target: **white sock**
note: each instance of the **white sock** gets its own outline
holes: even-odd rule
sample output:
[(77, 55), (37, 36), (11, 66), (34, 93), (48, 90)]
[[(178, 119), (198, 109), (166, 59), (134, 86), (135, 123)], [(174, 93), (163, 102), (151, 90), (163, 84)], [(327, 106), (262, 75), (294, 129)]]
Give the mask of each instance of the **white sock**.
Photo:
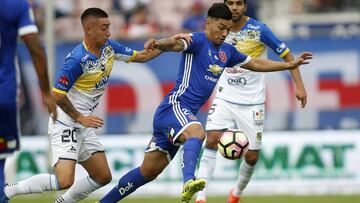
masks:
[(102, 187), (103, 185), (98, 183), (88, 176), (75, 181), (73, 185), (61, 196), (54, 202), (57, 203), (74, 203), (86, 198), (92, 192)]
[(234, 190), (234, 194), (238, 196), (240, 196), (250, 180), (253, 173), (255, 169), (255, 166), (250, 165), (244, 160), (243, 160), (240, 166), (240, 169), (238, 178), (237, 182), (237, 186)]
[(16, 195), (20, 194), (41, 193), (45, 191), (54, 191), (59, 190), (58, 182), (56, 177), (55, 175), (47, 174), (39, 174), (18, 182), (18, 183), (5, 186), (4, 191), (7, 197), (10, 198)]
[(210, 180), (211, 179), (215, 168), (216, 162), (216, 155), (217, 151), (212, 149), (209, 149), (205, 148), (202, 156), (200, 162), (200, 166), (198, 171), (197, 178), (201, 178), (205, 180), (206, 181), (206, 185), (205, 188), (197, 193), (197, 200), (205, 200), (206, 198), (206, 193), (208, 189)]

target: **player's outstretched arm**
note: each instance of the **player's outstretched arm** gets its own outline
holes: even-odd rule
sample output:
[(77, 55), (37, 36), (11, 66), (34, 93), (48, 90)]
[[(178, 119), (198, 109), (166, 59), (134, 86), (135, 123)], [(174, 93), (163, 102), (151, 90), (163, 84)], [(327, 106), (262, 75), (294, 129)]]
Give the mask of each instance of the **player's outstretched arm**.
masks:
[(192, 39), (190, 34), (182, 33), (180, 33), (168, 38), (158, 40), (152, 39), (148, 40), (144, 45), (145, 49), (158, 49), (162, 51), (172, 51), (179, 52), (184, 51), (187, 46), (192, 42)]
[(132, 61), (133, 62), (138, 62), (143, 63), (148, 61), (158, 56), (163, 52), (157, 49), (143, 49), (145, 50), (138, 51), (138, 52), (135, 57)]
[(51, 94), (50, 89), (48, 73), (47, 64), (47, 60), (45, 51), (42, 45), (38, 35), (37, 33), (32, 33), (24, 35), (20, 38), (22, 38), (26, 45), (29, 50), (32, 59), (37, 75), (40, 82), (40, 87), (42, 94), (44, 98), (44, 102), (48, 109), (48, 110), (52, 115), (53, 119), (56, 119), (57, 115), (56, 108), (56, 104)]
[(242, 66), (243, 68), (259, 72), (271, 72), (276, 71), (289, 70), (297, 68), (302, 65), (309, 64), (309, 60), (313, 58), (313, 57), (312, 53), (308, 52), (303, 52), (297, 59), (289, 62), (280, 62), (262, 59), (252, 59), (247, 63)]
[(85, 127), (95, 128), (102, 127), (104, 123), (105, 122), (101, 119), (95, 116), (90, 115), (86, 116), (82, 115), (79, 111), (77, 111), (71, 102), (68, 98), (66, 94), (62, 94), (54, 92), (53, 93), (54, 97), (57, 105), (70, 117), (74, 120), (79, 123)]

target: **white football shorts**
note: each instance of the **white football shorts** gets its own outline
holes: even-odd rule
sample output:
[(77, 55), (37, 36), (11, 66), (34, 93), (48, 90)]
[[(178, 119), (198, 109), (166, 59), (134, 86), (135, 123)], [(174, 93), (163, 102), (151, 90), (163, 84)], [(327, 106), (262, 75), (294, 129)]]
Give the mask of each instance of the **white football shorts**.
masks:
[(210, 108), (207, 120), (206, 127), (207, 131), (215, 130), (236, 129), (245, 133), (248, 138), (249, 142), (249, 150), (260, 150), (262, 141), (263, 126), (264, 122), (265, 112), (265, 108), (264, 104), (256, 105), (249, 105), (249, 106), (230, 103), (221, 99), (215, 98)]
[(52, 167), (61, 159), (75, 160), (77, 162), (82, 162), (90, 158), (94, 153), (99, 152), (104, 152), (104, 148), (100, 141), (95, 133), (94, 129), (90, 128), (79, 129), (70, 127), (57, 122), (53, 123), (53, 121), (49, 119), (48, 131), (50, 138), (50, 143), (52, 154)]

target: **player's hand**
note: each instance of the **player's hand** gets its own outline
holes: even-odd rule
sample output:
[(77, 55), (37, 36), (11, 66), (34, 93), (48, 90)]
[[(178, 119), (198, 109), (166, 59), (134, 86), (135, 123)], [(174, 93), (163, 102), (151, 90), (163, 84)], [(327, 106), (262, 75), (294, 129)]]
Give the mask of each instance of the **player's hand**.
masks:
[(291, 68), (289, 69), (294, 69), (300, 67), (298, 66), (308, 64), (310, 63), (309, 60), (313, 58), (313, 54), (309, 52), (304, 52), (295, 60), (290, 62), (290, 64)]
[(145, 42), (144, 47), (144, 49), (148, 49), (152, 50), (155, 49), (154, 46), (156, 42), (156, 40), (152, 38), (153, 39), (149, 39)]
[(192, 36), (188, 33), (180, 33), (178, 34), (177, 34), (171, 37), (173, 39), (177, 40), (182, 39), (186, 41), (188, 45), (192, 42)]
[(104, 122), (101, 118), (94, 116), (91, 115), (87, 116), (79, 115), (79, 117), (75, 120), (85, 127), (90, 128), (98, 128), (103, 126)]
[(301, 102), (301, 108), (304, 108), (306, 106), (307, 102), (307, 94), (305, 89), (302, 85), (302, 87), (296, 88), (296, 90), (295, 95), (297, 99)]
[(55, 100), (54, 99), (51, 95), (50, 93), (48, 94), (44, 94), (43, 101), (44, 99), (44, 104), (47, 106), (48, 110), (49, 114), (50, 113), (53, 120), (54, 121), (55, 121), (57, 117), (56, 104)]

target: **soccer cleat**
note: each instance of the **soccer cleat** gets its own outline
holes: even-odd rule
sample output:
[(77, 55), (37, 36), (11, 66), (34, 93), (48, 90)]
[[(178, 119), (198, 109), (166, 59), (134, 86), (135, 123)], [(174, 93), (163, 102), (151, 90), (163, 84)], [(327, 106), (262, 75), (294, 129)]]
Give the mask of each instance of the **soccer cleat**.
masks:
[(227, 203), (238, 203), (240, 200), (240, 196), (238, 196), (233, 193), (234, 191), (234, 189), (232, 189), (229, 194), (228, 198)]
[(184, 186), (182, 194), (181, 200), (185, 202), (189, 202), (195, 194), (199, 191), (203, 190), (204, 188), (206, 183), (205, 180), (201, 179), (196, 179), (198, 180), (190, 180), (185, 183)]
[(206, 203), (206, 200), (200, 199), (202, 200), (196, 200), (195, 203)]

